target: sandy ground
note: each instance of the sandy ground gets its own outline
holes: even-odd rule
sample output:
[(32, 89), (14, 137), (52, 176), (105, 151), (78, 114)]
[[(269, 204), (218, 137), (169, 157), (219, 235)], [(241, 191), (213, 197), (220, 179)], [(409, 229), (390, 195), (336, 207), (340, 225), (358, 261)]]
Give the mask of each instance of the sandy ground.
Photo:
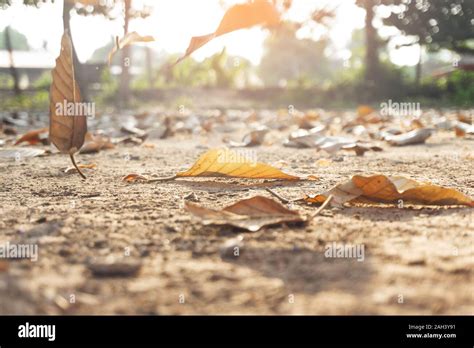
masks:
[[(170, 182), (126, 184), (120, 178), (129, 173), (168, 176), (191, 166), (208, 146), (201, 137), (180, 135), (169, 139), (146, 141), (155, 144), (154, 148), (123, 145), (97, 154), (76, 156), (79, 162), (97, 164), (97, 170), (84, 170), (88, 177), (85, 182), (76, 174), (64, 174), (63, 169), (69, 165), (69, 157), (58, 154), (15, 161), (0, 160), (0, 242), (37, 243), (39, 247), (39, 260), (0, 260), (0, 314), (473, 314), (473, 209), (458, 207), (396, 206), (329, 208), (307, 226), (275, 226), (251, 233), (228, 227), (205, 226), (183, 209), (183, 198), (194, 192), (193, 200), (210, 207), (222, 207), (241, 198), (257, 195), (271, 196), (264, 188), (269, 187), (283, 196), (293, 198), (321, 191), (356, 174), (402, 174), (415, 179), (452, 187), (474, 197), (473, 140), (455, 138), (452, 132), (441, 132), (429, 139), (426, 145), (395, 147), (385, 146), (384, 152), (370, 152), (361, 157), (345, 152), (336, 156), (329, 166), (320, 166), (316, 160), (327, 156), (312, 149), (290, 149), (277, 143), (254, 148), (260, 162), (282, 165), (284, 171), (319, 176), (319, 181), (288, 184), (232, 179), (182, 179)], [(325, 247), (333, 242), (365, 246), (365, 259), (361, 262), (354, 258), (331, 259), (324, 256)], [(91, 266), (110, 259), (137, 268), (139, 272), (115, 277), (95, 275)], [(221, 257), (222, 243), (240, 235), (244, 237), (239, 256)], [(291, 208), (310, 214), (316, 207), (294, 203)]]

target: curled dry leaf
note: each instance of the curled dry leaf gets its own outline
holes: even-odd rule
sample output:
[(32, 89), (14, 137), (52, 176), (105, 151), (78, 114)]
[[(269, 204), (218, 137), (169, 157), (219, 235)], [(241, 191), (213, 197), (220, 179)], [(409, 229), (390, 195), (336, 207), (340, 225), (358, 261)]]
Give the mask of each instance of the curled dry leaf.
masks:
[(403, 146), (407, 145), (420, 144), (425, 142), (434, 132), (434, 130), (430, 128), (424, 128), (420, 129), (416, 129), (412, 131), (405, 133), (397, 135), (393, 135), (387, 134), (384, 135), (384, 139), (391, 145), (396, 146)]
[(239, 142), (229, 141), (229, 146), (234, 147), (247, 147), (258, 146), (262, 144), (264, 140), (265, 136), (268, 132), (269, 130), (267, 127), (263, 126), (264, 127), (260, 127), (257, 129), (252, 131), (244, 136), (241, 142)]
[[(73, 61), (72, 45), (71, 40), (67, 32), (62, 35), (60, 56), (56, 59), (55, 67), (52, 71), (52, 82), (50, 90), (50, 121), (49, 136), (52, 143), (57, 147), (60, 152), (69, 154), (73, 165), (77, 167), (73, 156), (83, 145), (87, 128), (87, 116), (83, 114), (84, 108), (77, 107), (81, 105), (81, 97), (78, 84), (76, 83)], [(84, 178), (86, 177), (78, 169), (79, 174)], [(71, 115), (69, 112), (71, 109), (75, 111)]]
[(136, 43), (141, 42), (148, 42), (155, 41), (154, 37), (150, 36), (142, 36), (138, 34), (138, 33), (134, 31), (134, 32), (127, 33), (124, 37), (119, 40), (117, 36), (116, 40), (116, 44), (112, 49), (108, 56), (108, 64), (110, 65), (114, 54), (119, 50), (126, 46)]
[(257, 162), (237, 152), (227, 149), (211, 149), (200, 157), (196, 163), (187, 171), (177, 173), (176, 177), (232, 177), (256, 179), (269, 179), (292, 180), (301, 180), (296, 176), (287, 174), (272, 166)]
[(30, 145), (35, 145), (39, 143), (44, 144), (42, 145), (47, 145), (49, 144), (48, 133), (48, 128), (42, 128), (40, 129), (32, 130), (26, 133), (19, 138), (14, 144), (14, 145), (18, 145), (24, 142), (26, 142)]
[(354, 176), (348, 181), (338, 184), (325, 193), (319, 195), (306, 197), (304, 200), (310, 203), (323, 203), (329, 195), (333, 196), (333, 204), (341, 205), (347, 202), (354, 203), (397, 203), (401, 200), (406, 203), (433, 205), (463, 205), (474, 207), (474, 201), (469, 197), (454, 189), (446, 188), (428, 183), (421, 183), (407, 178), (396, 176), (375, 175), (370, 177), (358, 176)]
[(303, 223), (307, 221), (306, 217), (301, 216), (299, 212), (290, 210), (274, 200), (261, 196), (256, 196), (251, 198), (242, 200), (221, 210), (216, 210), (200, 206), (188, 201), (185, 202), (185, 209), (194, 215), (202, 219), (202, 223), (206, 225), (227, 225), (245, 229), (252, 232), (258, 231), (265, 226), (283, 223)]
[(252, 2), (235, 5), (228, 9), (224, 15), (218, 27), (214, 33), (202, 36), (198, 36), (192, 38), (184, 56), (183, 56), (177, 60), (176, 64), (213, 39), (217, 37), (240, 29), (249, 28), (258, 25), (272, 26), (277, 25), (280, 21), (280, 14), (272, 2), (265, 0), (256, 0)]

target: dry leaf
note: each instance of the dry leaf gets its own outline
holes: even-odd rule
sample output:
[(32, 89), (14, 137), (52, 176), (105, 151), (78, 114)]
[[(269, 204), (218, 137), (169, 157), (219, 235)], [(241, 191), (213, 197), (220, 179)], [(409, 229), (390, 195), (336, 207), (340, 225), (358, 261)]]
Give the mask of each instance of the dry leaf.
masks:
[(217, 37), (240, 29), (249, 28), (258, 25), (272, 26), (278, 24), (280, 21), (280, 16), (278, 11), (274, 5), (270, 2), (265, 0), (256, 0), (252, 2), (234, 5), (226, 11), (217, 29), (214, 33), (206, 35), (194, 37), (192, 38), (184, 56), (177, 60), (176, 64), (213, 39)]
[(116, 146), (109, 140), (111, 139), (98, 135), (93, 135), (87, 132), (86, 137), (86, 142), (79, 152), (82, 154), (87, 154), (96, 153), (102, 150), (108, 149), (112, 149)]
[(154, 37), (150, 36), (142, 36), (138, 34), (138, 33), (134, 31), (134, 32), (127, 33), (124, 37), (119, 40), (117, 36), (116, 43), (116, 44), (112, 49), (108, 56), (108, 64), (110, 65), (114, 54), (119, 50), (126, 46), (136, 43), (141, 42), (148, 42), (155, 41)]
[(403, 146), (407, 145), (420, 144), (425, 142), (434, 132), (434, 130), (429, 128), (424, 128), (420, 129), (416, 129), (412, 131), (405, 133), (397, 135), (385, 134), (384, 138), (390, 145), (397, 146)]
[(122, 178), (122, 181), (130, 182), (143, 181), (149, 181), (149, 178), (146, 177), (138, 174), (133, 173), (127, 175)]
[[(77, 166), (78, 168), (87, 169), (94, 169), (98, 166), (94, 163), (90, 163), (92, 164), (78, 164)], [(77, 168), (73, 166), (65, 169), (64, 172), (65, 173), (67, 174), (72, 173), (77, 171)]]
[(234, 147), (249, 147), (261, 145), (263, 142), (266, 134), (268, 133), (269, 129), (266, 127), (260, 127), (257, 129), (252, 131), (244, 136), (241, 142), (229, 141), (229, 146)]
[(251, 198), (242, 200), (221, 210), (216, 210), (199, 206), (188, 201), (185, 202), (185, 209), (194, 215), (202, 219), (202, 223), (206, 225), (228, 225), (248, 230), (254, 232), (265, 226), (283, 223), (302, 223), (307, 221), (306, 217), (301, 216), (298, 212), (290, 210), (274, 200), (261, 196), (256, 196)]
[(317, 132), (312, 130), (308, 131), (300, 129), (297, 131), (291, 134), (289, 139), (285, 141), (284, 146), (302, 148), (315, 148), (319, 150), (323, 150), (331, 154), (332, 154), (340, 150), (354, 150), (358, 156), (362, 156), (365, 152), (370, 150), (375, 151), (382, 151), (382, 148), (367, 143), (363, 143), (351, 138), (336, 136), (327, 136), (321, 135), (321, 131), (324, 129), (318, 128)]
[(433, 205), (466, 205), (474, 208), (474, 202), (471, 198), (456, 190), (427, 183), (420, 183), (410, 179), (402, 177), (394, 176), (375, 175), (370, 177), (358, 176), (353, 176), (351, 180), (339, 184), (322, 194), (310, 197), (306, 197), (305, 200), (310, 203), (323, 203), (329, 195), (333, 196), (333, 202), (339, 205), (343, 204), (347, 202), (354, 203), (397, 203), (401, 200), (406, 203)]
[(37, 148), (32, 148), (20, 147), (22, 148), (12, 149), (4, 149), (0, 150), (0, 158), (7, 159), (11, 159), (20, 160), (23, 158), (29, 158), (33, 157), (40, 156), (46, 153), (46, 150), (41, 149)]
[(24, 142), (26, 142), (30, 145), (35, 145), (39, 143), (44, 144), (42, 145), (47, 145), (49, 144), (48, 133), (48, 128), (40, 128), (42, 129), (32, 130), (30, 131), (21, 136), (14, 144), (14, 145), (18, 145)]
[(177, 173), (176, 177), (232, 177), (258, 179), (270, 179), (293, 180), (299, 180), (299, 177), (287, 174), (269, 165), (256, 162), (237, 152), (226, 149), (212, 149), (202, 155), (194, 165), (188, 171)]
[[(74, 166), (76, 166), (73, 155), (82, 147), (87, 129), (87, 116), (75, 113), (71, 115), (68, 114), (70, 104), (75, 111), (80, 108), (75, 107), (81, 104), (81, 97), (78, 85), (76, 81), (73, 62), (73, 53), (71, 40), (67, 32), (62, 35), (60, 55), (56, 60), (55, 68), (52, 71), (52, 82), (50, 90), (50, 121), (49, 136), (52, 143), (57, 147), (60, 152), (69, 154)], [(62, 110), (63, 114), (57, 114), (59, 105), (66, 106), (66, 110)], [(86, 177), (78, 170), (79, 174), (84, 178)]]
[(474, 134), (474, 125), (469, 124), (459, 121), (457, 121), (454, 126), (455, 130), (456, 136), (460, 137), (464, 137), (466, 134), (470, 135)]

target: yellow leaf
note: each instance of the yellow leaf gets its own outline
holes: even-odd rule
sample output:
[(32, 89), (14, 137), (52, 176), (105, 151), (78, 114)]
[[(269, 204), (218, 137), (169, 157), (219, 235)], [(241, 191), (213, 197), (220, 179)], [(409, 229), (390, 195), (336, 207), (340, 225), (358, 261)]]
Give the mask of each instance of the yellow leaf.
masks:
[(359, 176), (353, 176), (351, 180), (339, 184), (322, 194), (310, 197), (306, 197), (305, 200), (310, 203), (323, 203), (329, 195), (333, 195), (333, 202), (337, 204), (342, 204), (347, 202), (354, 203), (399, 203), (400, 200), (406, 203), (433, 205), (463, 205), (474, 207), (474, 201), (469, 197), (454, 189), (446, 188), (428, 183), (420, 183), (407, 178), (395, 176), (374, 175), (369, 177)]
[(176, 64), (213, 39), (217, 37), (240, 29), (249, 28), (258, 25), (272, 26), (278, 24), (280, 21), (280, 15), (277, 9), (270, 1), (264, 0), (258, 0), (247, 3), (234, 5), (225, 13), (218, 27), (215, 32), (207, 35), (193, 37), (190, 42), (186, 51), (185, 55), (177, 60)]
[(155, 41), (155, 39), (151, 36), (142, 36), (138, 34), (138, 33), (134, 31), (134, 32), (127, 33), (124, 37), (119, 40), (117, 39), (116, 45), (114, 46), (108, 56), (108, 64), (110, 65), (113, 56), (116, 52), (124, 47), (135, 43), (142, 42), (148, 42)]
[(194, 165), (188, 171), (177, 173), (176, 177), (232, 177), (258, 179), (270, 179), (293, 180), (299, 180), (299, 177), (287, 174), (269, 165), (256, 162), (236, 152), (226, 149), (212, 149), (202, 155)]
[(185, 202), (185, 209), (194, 215), (202, 219), (203, 224), (208, 225), (228, 225), (248, 230), (253, 232), (258, 230), (265, 226), (291, 222), (305, 222), (308, 220), (295, 211), (290, 210), (274, 200), (261, 196), (256, 196), (251, 198), (242, 200), (221, 210), (217, 210), (206, 208), (190, 202)]

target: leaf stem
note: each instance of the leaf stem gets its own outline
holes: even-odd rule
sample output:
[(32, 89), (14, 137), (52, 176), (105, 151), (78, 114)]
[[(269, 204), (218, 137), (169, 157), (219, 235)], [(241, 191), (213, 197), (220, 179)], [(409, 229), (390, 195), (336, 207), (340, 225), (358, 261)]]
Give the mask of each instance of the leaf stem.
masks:
[(310, 221), (322, 211), (329, 203), (332, 200), (333, 196), (334, 195), (329, 195), (328, 197), (323, 203), (316, 211), (313, 215), (310, 216), (309, 221)]
[(70, 157), (74, 167), (75, 167), (81, 177), (82, 177), (85, 181), (86, 177), (81, 171), (77, 165), (75, 161), (74, 157), (72, 153), (70, 153)]

